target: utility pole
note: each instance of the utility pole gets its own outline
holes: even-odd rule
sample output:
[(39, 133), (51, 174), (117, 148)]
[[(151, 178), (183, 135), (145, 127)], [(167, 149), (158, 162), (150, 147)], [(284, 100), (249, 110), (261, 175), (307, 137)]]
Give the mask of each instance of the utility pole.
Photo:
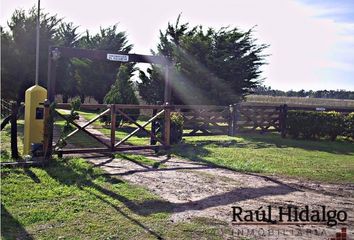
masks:
[(38, 0), (37, 18), (36, 35), (36, 64), (35, 81), (35, 85), (38, 85), (39, 75), (39, 46), (40, 28), (40, 0)]

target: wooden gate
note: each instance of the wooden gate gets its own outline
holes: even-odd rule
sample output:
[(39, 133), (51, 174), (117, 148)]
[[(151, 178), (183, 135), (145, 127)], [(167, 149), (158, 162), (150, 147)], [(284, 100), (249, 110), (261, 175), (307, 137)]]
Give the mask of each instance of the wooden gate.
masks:
[(243, 133), (256, 131), (265, 132), (273, 132), (271, 131), (279, 132), (283, 131), (284, 120), (286, 115), (286, 105), (277, 106), (261, 106), (245, 104), (236, 104), (230, 106), (230, 127), (231, 135), (234, 135), (236, 133)]
[(205, 135), (227, 135), (228, 133), (229, 112), (228, 107), (222, 106), (214, 106), (192, 105), (176, 105), (174, 109), (182, 113), (184, 117), (184, 135), (188, 136)]
[[(83, 120), (81, 118), (77, 119), (70, 116), (67, 111), (70, 109), (70, 104), (60, 104), (56, 104), (52, 111), (51, 116), (46, 113), (46, 119), (53, 119), (54, 127), (51, 132), (53, 132), (52, 140), (53, 138), (52, 153), (57, 153), (60, 157), (64, 154), (81, 153), (94, 153), (111, 152), (132, 150), (165, 148), (169, 147), (169, 131), (165, 131), (161, 137), (157, 136), (157, 130), (152, 126), (150, 131), (147, 127), (154, 124), (156, 119), (170, 113), (170, 107), (163, 105), (136, 105), (114, 104), (109, 105), (103, 104), (85, 104), (81, 105), (80, 110), (91, 111), (91, 118)], [(127, 111), (129, 109), (151, 109), (153, 113), (146, 122), (141, 122), (133, 118)], [(117, 116), (121, 118), (131, 126), (136, 126), (129, 128), (130, 132), (126, 132), (125, 137), (117, 138), (118, 129), (115, 123)], [(131, 138), (137, 135), (140, 131), (145, 132), (150, 139), (150, 144), (138, 145), (126, 142)], [(110, 124), (103, 127), (104, 123), (97, 123), (104, 118), (109, 119)], [(64, 124), (72, 127), (71, 131), (63, 133)], [(69, 141), (79, 134), (83, 135), (73, 144)], [(49, 104), (45, 104), (45, 112), (49, 113)], [(97, 130), (97, 126), (101, 126), (102, 131)], [(50, 141), (49, 139), (44, 141)]]

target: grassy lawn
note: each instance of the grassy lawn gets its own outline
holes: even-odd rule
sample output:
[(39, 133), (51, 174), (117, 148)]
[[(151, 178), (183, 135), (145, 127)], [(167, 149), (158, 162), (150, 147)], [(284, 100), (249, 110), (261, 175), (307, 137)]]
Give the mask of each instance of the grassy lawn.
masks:
[[(222, 232), (229, 233), (228, 224), (214, 220), (194, 217), (190, 221), (177, 223), (170, 220), (172, 209), (169, 203), (143, 188), (129, 183), (117, 176), (107, 176), (99, 169), (78, 158), (52, 159), (49, 166), (42, 168), (33, 167), (27, 168), (1, 168), (1, 239), (156, 239), (160, 238), (175, 239), (219, 239)], [(234, 169), (238, 171), (255, 172), (269, 175), (274, 174), (318, 181), (342, 183), (354, 183), (354, 144), (345, 140), (331, 141), (307, 141), (280, 138), (278, 134), (250, 134), (233, 137), (226, 136), (184, 137), (184, 143), (175, 146), (170, 150), (174, 155), (195, 161), (201, 161)], [(158, 168), (166, 167), (145, 157), (131, 154), (120, 153), (115, 156), (142, 164)], [(1, 159), (9, 159), (9, 130), (7, 129), (1, 133), (2, 146)], [(83, 133), (79, 133), (70, 140), (80, 144), (85, 138)], [(149, 140), (146, 136), (138, 135), (135, 144), (142, 140)], [(61, 128), (65, 123), (58, 120), (57, 125)], [(116, 134), (124, 134), (120, 129)]]
[(68, 159), (60, 160), (54, 159), (48, 167), (42, 169), (33, 167), (24, 169), (20, 168), (1, 169), (1, 224), (1, 231), (2, 239), (134, 239), (154, 239), (158, 238), (181, 239), (193, 239), (197, 237), (207, 239), (215, 238), (223, 231), (228, 231), (225, 224), (206, 219), (193, 219), (189, 222), (175, 223), (169, 220), (171, 210), (166, 203), (157, 196), (138, 186), (130, 184), (116, 177), (107, 177), (98, 169), (94, 168), (83, 160), (77, 159)]
[[(205, 239), (215, 239), (222, 233), (229, 232), (227, 224), (213, 220), (201, 218), (195, 218), (187, 222), (175, 223), (170, 220), (172, 209), (168, 203), (154, 194), (141, 187), (129, 183), (116, 176), (107, 176), (101, 170), (78, 158), (53, 159), (49, 166), (42, 168), (35, 167), (25, 168), (1, 168), (1, 239), (138, 239), (157, 239), (161, 238), (174, 239), (193, 239), (201, 237)], [(164, 168), (163, 164), (158, 165), (153, 161), (145, 157), (131, 154), (121, 153), (117, 157), (157, 168)], [(10, 138), (7, 130), (2, 132), (1, 138), (2, 142), (2, 153), (1, 159), (9, 160)], [(82, 131), (68, 141), (78, 146), (88, 139)], [(64, 127), (65, 121), (60, 120), (55, 123), (59, 127)], [(93, 139), (90, 145), (91, 146), (95, 144)]]
[[(14, 161), (11, 157), (11, 142), (10, 144), (11, 138), (11, 125), (9, 124), (1, 131), (0, 135), (1, 143), (1, 155), (0, 162), (7, 162)], [(18, 133), (17, 136), (18, 150), (20, 155), (22, 155), (23, 149), (23, 138), (24, 120), (18, 120), (17, 123), (17, 129)]]
[[(315, 141), (287, 139), (283, 139), (277, 134), (249, 134), (236, 137), (222, 136), (210, 136), (184, 137), (184, 143), (173, 147), (172, 153), (178, 156), (189, 159), (203, 161), (234, 169), (238, 171), (254, 172), (271, 175), (274, 174), (312, 180), (339, 183), (354, 182), (354, 143), (342, 139), (332, 142), (323, 140), (319, 141)], [(128, 142), (137, 145), (148, 145), (149, 139), (144, 132), (140, 132), (137, 136), (132, 137)], [(117, 139), (121, 139), (130, 131), (132, 131), (134, 126), (126, 124), (123, 128), (119, 128), (116, 132)], [(82, 113), (88, 120), (94, 116), (90, 113)], [(100, 130), (109, 137), (110, 130), (104, 128)]]
[(250, 135), (252, 134), (235, 137), (223, 136), (211, 136), (185, 137), (185, 143), (172, 147), (172, 153), (178, 156), (189, 159), (198, 161), (202, 161), (234, 169), (238, 171), (255, 172), (269, 175), (274, 174), (318, 181), (333, 182), (340, 182), (344, 183), (349, 182), (354, 183), (354, 144), (350, 142), (342, 140), (338, 140), (334, 142), (326, 141), (311, 141), (288, 139), (283, 139), (277, 134), (268, 134), (262, 135), (258, 134)]

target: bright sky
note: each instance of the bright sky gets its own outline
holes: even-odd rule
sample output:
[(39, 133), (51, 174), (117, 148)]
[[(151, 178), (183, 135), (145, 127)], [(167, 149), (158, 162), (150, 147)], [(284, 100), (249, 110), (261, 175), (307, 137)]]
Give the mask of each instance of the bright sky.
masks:
[[(200, 25), (218, 28), (224, 26), (238, 27), (242, 30), (247, 30), (257, 24), (255, 36), (259, 42), (271, 45), (267, 52), (272, 55), (267, 59), (269, 64), (263, 68), (264, 83), (275, 89), (289, 90), (310, 89), (316, 90), (323, 89), (339, 89), (354, 90), (354, 0), (339, 0), (335, 1), (325, 0), (207, 0), (200, 1), (182, 0), (175, 1), (157, 0), (144, 1), (134, 0), (125, 1), (109, 0), (92, 1), (83, 0), (41, 0), (41, 7), (46, 11), (59, 16), (80, 26), (80, 33), (88, 29), (94, 34), (98, 31), (100, 26), (107, 27), (118, 23), (119, 29), (127, 32), (130, 42), (134, 44), (134, 53), (150, 54), (150, 49), (155, 49), (160, 29), (165, 29), (168, 22), (175, 22), (178, 14), (182, 12), (182, 22), (189, 22), (191, 26)], [(1, 14), (0, 25), (5, 26), (13, 11), (21, 8), (27, 10), (32, 6), (36, 5), (37, 0), (1, 0)]]

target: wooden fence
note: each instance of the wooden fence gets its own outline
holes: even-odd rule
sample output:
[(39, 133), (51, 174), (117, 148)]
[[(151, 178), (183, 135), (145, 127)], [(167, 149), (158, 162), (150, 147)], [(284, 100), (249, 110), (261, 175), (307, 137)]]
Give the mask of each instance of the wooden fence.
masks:
[(209, 135), (229, 135), (233, 136), (239, 133), (260, 132), (260, 133), (269, 132), (279, 132), (284, 137), (286, 133), (286, 122), (288, 110), (319, 111), (336, 111), (343, 114), (347, 114), (354, 111), (354, 108), (330, 108), (302, 106), (274, 105), (265, 105), (244, 103), (227, 106), (204, 106), (200, 105), (190, 106), (177, 105), (173, 106), (173, 111), (178, 111), (182, 113), (185, 121), (184, 128), (184, 136)]
[[(90, 110), (95, 116), (87, 121), (83, 124), (79, 124), (75, 119), (70, 119), (67, 114), (63, 114), (62, 110), (71, 108), (70, 104), (56, 103), (51, 104), (47, 100), (44, 104), (44, 116), (45, 121), (43, 149), (45, 161), (49, 159), (54, 152), (60, 155), (72, 153), (87, 153), (108, 152), (150, 149), (166, 148), (170, 147), (170, 126), (171, 122), (170, 115), (171, 111), (181, 112), (184, 117), (184, 135), (192, 136), (201, 135), (229, 135), (233, 136), (240, 133), (253, 132), (280, 132), (284, 138), (286, 131), (287, 110), (322, 111), (335, 111), (346, 114), (354, 111), (354, 109), (348, 108), (325, 108), (302, 106), (289, 106), (285, 105), (275, 106), (268, 106), (245, 103), (226, 106), (174, 105), (156, 105), (102, 104), (82, 104), (80, 110)], [(115, 122), (116, 117), (120, 117), (133, 124), (136, 128), (130, 128), (123, 137), (117, 138), (116, 133), (116, 124), (109, 124), (108, 128), (109, 134), (106, 133), (105, 138), (99, 137), (89, 129), (93, 124), (104, 116), (108, 116), (111, 122)], [(17, 141), (17, 126), (16, 122), (20, 111), (16, 103), (11, 103), (11, 114), (7, 117), (7, 121), (11, 123), (11, 140), (12, 158), (18, 158)], [(75, 146), (70, 148), (61, 144), (59, 140), (67, 140), (79, 132), (84, 133), (86, 138), (95, 141), (100, 144), (100, 147), (95, 147)], [(59, 118), (63, 119), (76, 128), (70, 132), (65, 134), (65, 136), (55, 136), (55, 121)], [(142, 145), (135, 145), (126, 143), (131, 137), (136, 136), (138, 132), (142, 132), (151, 139), (148, 144)], [(145, 122), (143, 123), (132, 118), (127, 111), (131, 109), (148, 110), (150, 116), (145, 116)], [(161, 128), (161, 119), (166, 127)], [(147, 128), (150, 124), (151, 128)]]
[(177, 111), (183, 114), (184, 118), (184, 135), (190, 136), (203, 135), (227, 135), (229, 131), (229, 126), (228, 128), (229, 120), (229, 108), (222, 106), (213, 106), (185, 105), (173, 105), (173, 111)]
[(7, 102), (3, 100), (1, 100), (1, 111), (5, 110), (6, 108), (5, 112), (2, 112), (1, 131), (5, 129), (6, 125), (10, 123), (11, 127), (10, 132), (11, 144), (10, 142), (11, 148), (11, 158), (15, 160), (19, 159), (18, 147), (17, 136), (17, 121), (20, 115), (23, 114), (23, 105), (18, 105), (15, 101)]
[[(111, 152), (133, 150), (167, 148), (170, 146), (170, 127), (163, 127), (163, 133), (159, 135), (161, 125), (157, 123), (158, 118), (163, 118), (166, 126), (170, 126), (170, 112), (173, 111), (181, 112), (184, 117), (184, 135), (190, 136), (203, 135), (233, 135), (240, 133), (255, 131), (280, 131), (285, 130), (286, 106), (272, 107), (232, 105), (227, 107), (223, 106), (179, 105), (155, 105), (99, 104), (82, 104), (80, 110), (96, 110), (96, 116), (81, 125), (58, 110), (70, 109), (70, 104), (57, 104), (51, 114), (48, 102), (45, 105), (45, 118), (55, 122), (55, 118), (61, 118), (76, 128), (62, 137), (49, 136), (56, 131), (54, 128), (48, 126), (45, 132), (45, 152), (48, 157), (53, 153), (61, 155), (75, 153)], [(105, 116), (109, 116), (111, 122), (114, 122), (118, 115), (137, 127), (120, 139), (116, 139), (116, 125), (111, 123), (109, 127), (110, 135), (106, 134), (105, 138), (99, 137), (89, 129), (95, 122)], [(82, 147), (68, 148), (63, 142), (77, 134), (80, 131), (85, 133), (86, 137), (97, 142), (100, 147)], [(131, 109), (140, 109), (149, 110), (151, 114), (144, 123), (139, 122), (131, 117), (126, 111)], [(146, 136), (150, 136), (150, 144), (142, 145), (127, 145), (127, 140), (136, 135), (140, 131), (145, 132)], [(152, 127), (148, 130), (147, 128), (148, 124)], [(49, 144), (54, 141), (54, 145)]]
[(184, 117), (184, 135), (188, 136), (205, 135), (234, 135), (237, 133), (242, 133), (258, 131), (262, 132), (273, 131), (281, 132), (285, 130), (285, 123), (287, 108), (285, 105), (277, 106), (254, 106), (238, 104), (227, 106), (174, 106), (173, 110), (181, 112)]
[(272, 132), (274, 131), (279, 132), (283, 132), (285, 129), (285, 122), (287, 111), (287, 105), (276, 106), (255, 106), (236, 104), (230, 106), (230, 135), (234, 135), (237, 133), (243, 133), (256, 131), (265, 132)]

